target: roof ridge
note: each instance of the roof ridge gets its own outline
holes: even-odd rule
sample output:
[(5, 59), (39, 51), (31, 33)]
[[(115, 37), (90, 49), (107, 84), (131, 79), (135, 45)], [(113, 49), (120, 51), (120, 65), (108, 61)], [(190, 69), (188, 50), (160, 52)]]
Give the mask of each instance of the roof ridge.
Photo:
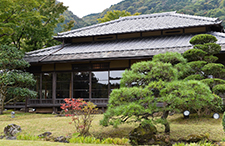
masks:
[(119, 18), (122, 20), (125, 19), (130, 19), (141, 18), (150, 17), (148, 18), (152, 17), (159, 16), (165, 15), (163, 16), (168, 15), (175, 14), (176, 12), (177, 11), (173, 11), (169, 12), (165, 12), (159, 13), (145, 14), (141, 15), (129, 16)]
[[(37, 50), (29, 52), (26, 52), (25, 55), (32, 55), (33, 54), (42, 52), (51, 50), (56, 49), (59, 47), (63, 46), (61, 45), (55, 45), (57, 46), (53, 46), (42, 49)], [(68, 45), (70, 44), (64, 44), (64, 47)]]
[(218, 20), (222, 22), (219, 18), (214, 18), (202, 16), (191, 15), (187, 14), (175, 13), (176, 14), (172, 14), (170, 15), (180, 16), (185, 18), (189, 17), (190, 18), (199, 19), (197, 20), (202, 20), (205, 21), (203, 20), (212, 21), (218, 21)]

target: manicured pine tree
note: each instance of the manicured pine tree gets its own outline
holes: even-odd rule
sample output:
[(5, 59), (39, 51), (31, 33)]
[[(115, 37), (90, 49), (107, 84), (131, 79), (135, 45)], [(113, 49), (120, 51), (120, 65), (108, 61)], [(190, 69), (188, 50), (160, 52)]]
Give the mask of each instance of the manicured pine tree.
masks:
[[(29, 67), (29, 63), (27, 62), (23, 59), (24, 55), (21, 51), (14, 47), (9, 46), (5, 45), (0, 45), (0, 114), (3, 114), (4, 106), (5, 104), (18, 99), (28, 97), (34, 97), (37, 95), (36, 92), (29, 89), (30, 87), (35, 85), (36, 81), (34, 80), (33, 75), (29, 73), (24, 70), (25, 68)], [(10, 99), (6, 102), (5, 103), (6, 98)]]
[[(198, 51), (195, 45), (193, 50), (185, 52), (182, 57), (182, 55), (178, 53), (168, 53), (155, 55), (151, 61), (144, 61), (132, 65), (130, 70), (126, 70), (123, 75), (121, 81), (121, 88), (113, 90), (110, 96), (108, 107), (103, 119), (100, 123), (105, 126), (112, 125), (116, 127), (120, 124), (139, 121), (141, 125), (161, 123), (165, 126), (165, 132), (170, 132), (170, 127), (167, 118), (170, 111), (181, 111), (193, 109), (201, 116), (205, 111), (201, 109), (219, 109), (221, 105), (221, 98), (213, 94), (209, 87), (201, 81), (195, 80), (199, 78), (202, 79), (207, 78), (210, 74), (203, 69), (204, 65), (211, 63), (216, 58), (211, 54), (215, 54), (218, 50), (217, 47), (213, 48), (215, 52), (208, 50), (208, 52), (199, 49)], [(161, 119), (155, 118), (153, 114), (157, 112), (163, 112)], [(160, 107), (156, 105), (159, 102), (164, 104)], [(219, 46), (212, 44), (207, 44), (207, 46)], [(197, 53), (196, 58), (192, 54)], [(207, 53), (211, 55), (206, 56)], [(189, 62), (183, 56), (187, 58)], [(205, 41), (210, 43), (210, 41)]]

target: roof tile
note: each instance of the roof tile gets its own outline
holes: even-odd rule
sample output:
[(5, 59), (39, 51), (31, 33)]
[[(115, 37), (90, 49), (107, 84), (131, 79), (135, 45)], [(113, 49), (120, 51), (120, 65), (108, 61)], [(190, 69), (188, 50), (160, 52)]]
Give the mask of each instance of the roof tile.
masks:
[[(137, 57), (141, 57), (152, 56), (161, 53), (169, 52), (174, 51), (181, 53), (185, 52), (187, 50), (193, 48), (189, 41), (195, 34), (188, 34), (186, 35), (169, 36), (165, 36), (146, 38), (140, 38), (125, 40), (120, 40), (101, 42), (84, 43), (74, 44), (66, 44), (63, 49), (59, 50), (62, 46), (60, 45), (39, 50), (26, 53), (25, 58), (28, 62), (33, 63), (41, 61), (42, 62), (66, 61), (78, 60), (97, 59), (103, 59), (101, 58), (108, 59), (112, 58)], [(224, 52), (225, 50), (225, 33), (211, 32), (211, 34), (217, 37), (218, 41), (217, 43), (221, 45)], [(41, 60), (44, 56), (49, 56), (42, 60)]]
[(60, 33), (58, 33), (58, 36), (54, 36), (54, 38), (60, 38), (77, 37), (94, 36), (101, 35), (105, 35), (121, 33), (128, 33), (132, 32), (149, 31), (167, 29), (171, 29), (184, 27), (201, 26), (219, 24), (222, 22), (217, 18), (211, 18), (199, 16), (194, 16), (183, 14), (179, 14), (175, 12), (166, 12), (164, 13), (160, 13), (144, 15), (134, 16), (123, 17), (119, 19), (107, 22), (94, 25), (77, 29), (71, 31)]

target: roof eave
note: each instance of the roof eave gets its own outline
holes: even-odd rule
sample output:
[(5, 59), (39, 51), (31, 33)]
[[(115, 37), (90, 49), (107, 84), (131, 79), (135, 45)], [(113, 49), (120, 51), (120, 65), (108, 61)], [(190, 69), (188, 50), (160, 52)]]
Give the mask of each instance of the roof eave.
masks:
[[(151, 31), (160, 31), (167, 30), (176, 29), (185, 28), (198, 27), (207, 26), (205, 27), (214, 26), (220, 25), (222, 26), (221, 23), (222, 25), (222, 21), (219, 21), (213, 24), (203, 25), (205, 24), (200, 25), (196, 25), (184, 27), (179, 26), (179, 27), (168, 28), (164, 28), (152, 30), (151, 29), (147, 30), (139, 31), (130, 31), (128, 32), (114, 33), (98, 34), (93, 35), (89, 36), (91, 35), (77, 36), (66, 37), (64, 36), (65, 37), (61, 36), (53, 36), (53, 38), (59, 41), (63, 41), (63, 39), (75, 38), (90, 37), (100, 36), (109, 35), (117, 35), (121, 34), (134, 33), (139, 33)], [(224, 27), (220, 27), (222, 28)], [(223, 30), (222, 32), (224, 32)]]

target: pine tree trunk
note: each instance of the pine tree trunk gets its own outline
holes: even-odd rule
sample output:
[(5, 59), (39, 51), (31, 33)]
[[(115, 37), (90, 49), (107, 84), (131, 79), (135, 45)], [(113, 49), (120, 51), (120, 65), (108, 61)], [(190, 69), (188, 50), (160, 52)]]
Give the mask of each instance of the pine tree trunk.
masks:
[(4, 106), (3, 102), (2, 102), (0, 98), (0, 115), (2, 115), (3, 114)]
[[(5, 96), (3, 96), (0, 92), (0, 115), (4, 114), (3, 113), (4, 108), (4, 104)], [(2, 87), (1, 86), (1, 88), (2, 88)], [(2, 93), (2, 90), (1, 91)]]
[(169, 111), (164, 111), (162, 116), (161, 119), (165, 120), (164, 127), (165, 125), (165, 133), (170, 133), (170, 126), (167, 120), (168, 114), (169, 116)]

